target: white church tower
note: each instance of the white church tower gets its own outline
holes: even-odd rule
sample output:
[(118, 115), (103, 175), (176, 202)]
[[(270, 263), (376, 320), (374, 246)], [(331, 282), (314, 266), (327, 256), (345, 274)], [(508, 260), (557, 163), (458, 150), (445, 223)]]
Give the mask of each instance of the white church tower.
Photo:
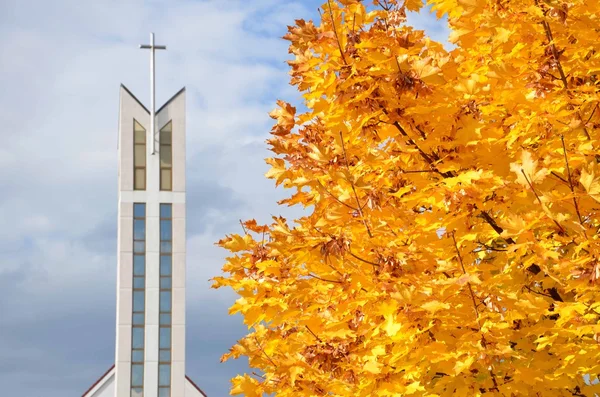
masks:
[(155, 50), (167, 47), (154, 45), (154, 35), (150, 34), (150, 44), (139, 47), (150, 50), (151, 102), (149, 111), (123, 84), (120, 89), (118, 156), (118, 200), (116, 341), (115, 364), (82, 397), (192, 397), (206, 396), (185, 374), (185, 357), (186, 217), (186, 132), (185, 87), (155, 112)]

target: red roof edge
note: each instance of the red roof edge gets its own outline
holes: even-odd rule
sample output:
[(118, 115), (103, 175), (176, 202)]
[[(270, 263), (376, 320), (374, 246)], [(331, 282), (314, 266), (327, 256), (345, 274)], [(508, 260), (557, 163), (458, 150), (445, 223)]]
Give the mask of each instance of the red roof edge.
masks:
[(115, 364), (113, 364), (95, 383), (86, 391), (83, 393), (82, 397), (84, 397), (96, 386), (106, 377), (115, 366)]
[(207, 394), (196, 385), (195, 382), (192, 381), (190, 377), (186, 375), (186, 380), (188, 380), (191, 384), (195, 388), (205, 397), (208, 397)]

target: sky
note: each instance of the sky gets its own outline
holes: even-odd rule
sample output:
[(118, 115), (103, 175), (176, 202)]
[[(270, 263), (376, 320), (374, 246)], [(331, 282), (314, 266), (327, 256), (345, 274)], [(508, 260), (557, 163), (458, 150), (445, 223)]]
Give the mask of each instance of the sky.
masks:
[[(144, 0), (0, 0), (0, 138), (0, 314), (0, 383), (3, 395), (14, 397), (78, 397), (114, 363), (116, 286), (117, 136), (119, 85), (123, 82), (147, 107), (149, 100), (149, 53), (137, 46), (148, 43), (150, 30), (156, 33), (156, 43), (167, 45), (167, 51), (157, 52), (157, 108), (185, 85), (187, 100), (187, 374), (211, 397), (227, 396), (231, 378), (247, 369), (245, 359), (219, 364), (219, 359), (247, 330), (239, 317), (228, 316), (228, 308), (237, 299), (231, 291), (211, 289), (209, 279), (220, 274), (226, 252), (213, 244), (227, 234), (242, 232), (239, 219), (269, 223), (271, 215), (299, 216), (301, 211), (277, 206), (276, 202), (289, 194), (265, 178), (268, 137), (272, 122), (268, 115), (280, 98), (299, 106), (300, 96), (289, 83), (287, 42), (281, 39), (295, 18), (318, 20), (319, 0)], [(441, 42), (447, 38), (446, 24), (426, 13), (409, 16), (409, 22)]]

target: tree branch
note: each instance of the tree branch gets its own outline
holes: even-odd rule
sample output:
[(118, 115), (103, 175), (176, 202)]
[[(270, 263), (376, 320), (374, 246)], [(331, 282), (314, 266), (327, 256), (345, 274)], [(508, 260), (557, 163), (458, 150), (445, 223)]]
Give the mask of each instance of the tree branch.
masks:
[(348, 204), (343, 202), (337, 198), (337, 197), (327, 190), (327, 188), (318, 180), (317, 179), (317, 183), (335, 200), (339, 203), (354, 211), (359, 211), (359, 210), (353, 207)]
[[(370, 238), (374, 237), (373, 236), (365, 218), (353, 181), (349, 180), (355, 197), (358, 208), (358, 211), (362, 219), (364, 225)], [(349, 166), (343, 137), (343, 133), (340, 131), (341, 144), (347, 170), (351, 174)]]
[[(480, 314), (477, 305), (474, 293), (470, 282), (467, 282), (467, 284), (470, 294), (475, 312), (476, 316), (476, 320), (480, 331), (481, 329), (480, 318)], [(462, 270), (465, 275), (467, 274), (462, 257), (458, 248), (454, 232), (451, 234), (454, 245)]]
[(328, 7), (333, 29), (336, 39), (341, 56), (342, 60), (347, 67), (348, 64), (345, 58), (343, 50), (341, 46), (341, 45), (335, 24), (334, 18), (331, 7), (331, 0), (328, 0)]
[[(542, 19), (542, 26), (544, 27), (545, 33), (550, 45), (553, 57), (557, 65), (561, 80), (565, 89), (568, 90), (568, 85), (564, 71), (560, 62), (558, 52), (555, 45), (551, 29), (547, 21)], [(545, 18), (547, 15), (547, 11), (539, 6), (539, 0), (535, 0), (535, 3), (542, 11)]]
[(356, 259), (368, 264), (375, 266), (380, 267), (380, 264), (375, 263), (362, 258), (358, 256), (353, 253), (348, 249), (348, 251), (347, 251), (350, 255)]
[[(530, 187), (538, 201), (541, 206), (543, 207), (544, 205), (530, 180), (523, 169), (521, 169), (521, 171), (523, 175)], [(555, 225), (560, 229), (562, 233), (566, 234), (566, 230), (553, 218), (551, 218)]]
[(568, 181), (571, 192), (573, 195), (573, 201), (578, 218), (581, 225), (584, 230), (584, 234), (587, 239), (587, 234), (583, 222), (579, 207), (577, 200), (575, 196), (574, 186), (572, 181), (572, 177), (568, 160), (567, 156), (567, 152), (564, 140), (564, 136), (561, 134), (561, 139), (563, 150), (566, 167), (568, 176)]

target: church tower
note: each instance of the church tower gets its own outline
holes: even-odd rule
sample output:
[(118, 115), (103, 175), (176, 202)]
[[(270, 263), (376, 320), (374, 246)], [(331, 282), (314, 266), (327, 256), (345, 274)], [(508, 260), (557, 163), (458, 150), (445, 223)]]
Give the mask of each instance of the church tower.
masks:
[(155, 112), (154, 106), (155, 88), (154, 69), (155, 50), (167, 47), (154, 45), (154, 35), (151, 33), (151, 44), (140, 46), (151, 51), (151, 104), (148, 110), (124, 85), (120, 86), (120, 98), (118, 144), (118, 203), (116, 340), (115, 365), (83, 396), (138, 397), (178, 397), (201, 396), (205, 395), (185, 374), (186, 204), (186, 131), (185, 88), (180, 90)]

